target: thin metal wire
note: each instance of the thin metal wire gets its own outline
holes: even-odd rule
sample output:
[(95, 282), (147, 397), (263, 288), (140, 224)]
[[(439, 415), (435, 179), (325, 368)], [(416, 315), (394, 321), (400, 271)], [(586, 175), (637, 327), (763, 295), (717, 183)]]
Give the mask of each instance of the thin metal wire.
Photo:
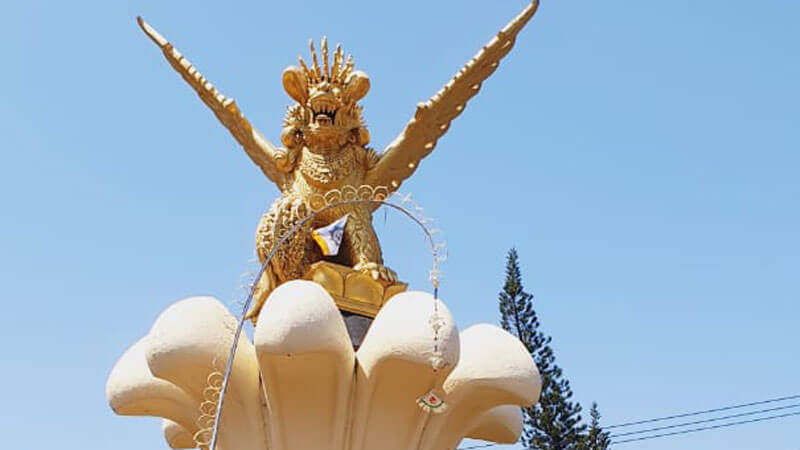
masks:
[[(385, 200), (373, 199), (353, 199), (330, 204), (317, 210), (300, 220), (282, 236), (270, 251), (257, 275), (256, 280), (261, 278), (280, 247), (296, 232), (312, 219), (324, 212), (334, 208), (352, 204), (369, 204), (377, 207), (386, 206), (394, 209), (402, 213), (418, 224), (427, 237), (430, 244), (433, 258), (433, 272), (438, 274), (439, 250), (431, 233), (423, 222), (403, 207)], [(239, 340), (246, 318), (246, 314), (252, 302), (256, 287), (254, 283), (243, 306), (241, 315), (235, 332), (228, 359), (224, 378), (220, 391), (209, 450), (216, 450), (223, 407), (228, 385)], [(434, 302), (438, 302), (438, 278), (432, 281), (434, 288)]]
[(604, 427), (605, 430), (643, 424), (680, 418), (735, 409), (764, 404), (771, 403), (800, 398), (800, 394), (796, 395), (787, 396), (754, 402), (735, 405), (726, 407), (716, 408), (668, 416), (644, 420), (628, 422)]
[(489, 444), (484, 444), (476, 445), (465, 447), (459, 447), (458, 450), (469, 450), (473, 449), (486, 448), (500, 445), (502, 444), (492, 443), (487, 443)]
[(696, 421), (684, 422), (676, 424), (651, 428), (642, 430), (620, 433), (608, 436), (612, 439), (620, 437), (640, 434), (651, 433), (651, 432), (677, 428), (682, 428), (691, 425), (714, 422), (734, 418), (744, 417), (782, 410), (792, 409), (800, 407), (800, 404), (792, 404), (792, 405), (770, 408), (747, 412), (729, 415)]
[[(612, 444), (618, 444), (652, 439), (734, 426), (799, 415), (800, 411), (790, 413), (771, 416), (698, 428), (635, 438), (631, 438), (612, 442)], [(677, 418), (741, 408), (751, 406), (777, 402), (792, 399), (800, 398), (800, 394), (731, 406), (675, 415), (666, 417), (633, 422), (606, 427), (602, 429), (616, 428), (620, 427), (654, 422)], [(794, 408), (800, 406), (800, 404), (778, 407), (702, 420), (632, 432), (623, 433), (610, 436), (611, 438), (669, 429), (745, 416)], [(466, 450), (492, 447), (500, 445), (495, 443), (486, 444), (463, 447), (459, 447), (458, 450)]]
[[(766, 421), (795, 416), (800, 416), (800, 412), (793, 412), (784, 414), (776, 415), (753, 419), (722, 424), (672, 432), (659, 434), (654, 435), (611, 442), (612, 445), (641, 441), (665, 437), (693, 433), (697, 432), (730, 427), (759, 422)], [(463, 447), (459, 447), (458, 450), (467, 450), (492, 447), (499, 445), (495, 443)]]
[(728, 423), (712, 426), (703, 427), (660, 434), (637, 438), (628, 439), (619, 441), (612, 441), (612, 445), (620, 444), (630, 442), (640, 441), (664, 437), (684, 434), (729, 427), (758, 422), (800, 415), (800, 412), (795, 412), (793, 413), (789, 413), (735, 422)]

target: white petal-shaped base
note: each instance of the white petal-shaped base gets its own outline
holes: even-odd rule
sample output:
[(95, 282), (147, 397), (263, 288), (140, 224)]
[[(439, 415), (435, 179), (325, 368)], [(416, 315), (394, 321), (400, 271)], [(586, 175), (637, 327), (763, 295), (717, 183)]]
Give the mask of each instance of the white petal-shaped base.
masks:
[(522, 409), (519, 406), (503, 405), (491, 409), (477, 417), (466, 436), (468, 438), (507, 444), (512, 444), (517, 441), (522, 431), (523, 425)]
[(162, 431), (169, 446), (173, 449), (186, 449), (197, 448), (192, 434), (185, 428), (178, 424), (167, 419), (162, 420)]
[(196, 406), (198, 402), (179, 387), (167, 381), (154, 377), (147, 364), (145, 354), (146, 338), (137, 342), (129, 349), (123, 355), (113, 368), (109, 377), (106, 388), (107, 397), (113, 411), (120, 415), (159, 416), (171, 420), (190, 430), (194, 430), (199, 411)]
[(337, 308), (329, 294), (318, 284), (308, 281), (297, 281), (279, 286), (270, 296), (260, 313), (255, 336), (255, 341), (270, 414), (270, 449), (343, 449), (345, 445), (346, 422), (353, 383), (354, 354), (345, 325)]
[(439, 314), (443, 318), (438, 343), (447, 364), (442, 370), (434, 371), (431, 364), (434, 348), (434, 334), (428, 320), (434, 310), (434, 299), (430, 294), (422, 292), (406, 292), (395, 295), (379, 313), (368, 332), (357, 354), (358, 362), (356, 394), (356, 405), (350, 449), (407, 449), (411, 443), (419, 442), (430, 414), (424, 411), (416, 404), (416, 400), (433, 389), (441, 387), (444, 380), (459, 358), (460, 346), (457, 329), (450, 314), (440, 301)]
[[(493, 325), (477, 325), (459, 334), (448, 309), (425, 292), (404, 292), (393, 297), (377, 316), (357, 354), (353, 350), (342, 316), (328, 293), (316, 283), (298, 280), (283, 284), (272, 292), (260, 314), (253, 343), (243, 337), (239, 343), (222, 417), (218, 450), (403, 450), (411, 448), (422, 450), (454, 449), (464, 436), (506, 443), (515, 441), (522, 429), (519, 407), (534, 404), (541, 388), (538, 373), (529, 354), (517, 339)], [(201, 403), (214, 397), (214, 386), (224, 368), (237, 320), (214, 298), (199, 297), (183, 300), (169, 307), (157, 320), (149, 334), (129, 349), (111, 371), (106, 392), (114, 412), (129, 415), (151, 415), (164, 417), (163, 432), (171, 448), (195, 447), (194, 436), (209, 425), (208, 407), (215, 403)], [(424, 411), (415, 400), (432, 390), (445, 401), (445, 407), (435, 412)], [(436, 306), (442, 323), (436, 342), (429, 320)], [(446, 364), (437, 371), (431, 366), (435, 345)]]

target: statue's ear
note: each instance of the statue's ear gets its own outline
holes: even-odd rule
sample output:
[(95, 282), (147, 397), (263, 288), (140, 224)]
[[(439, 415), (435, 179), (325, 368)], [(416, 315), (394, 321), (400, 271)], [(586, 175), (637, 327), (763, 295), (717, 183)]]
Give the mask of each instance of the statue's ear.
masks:
[(345, 85), (344, 96), (349, 100), (357, 102), (365, 96), (369, 90), (370, 86), (369, 78), (366, 73), (359, 71), (355, 71), (347, 77)]
[(283, 71), (282, 80), (283, 85), (288, 95), (299, 103), (304, 104), (308, 97), (307, 85), (305, 76), (302, 70), (294, 66), (290, 66)]

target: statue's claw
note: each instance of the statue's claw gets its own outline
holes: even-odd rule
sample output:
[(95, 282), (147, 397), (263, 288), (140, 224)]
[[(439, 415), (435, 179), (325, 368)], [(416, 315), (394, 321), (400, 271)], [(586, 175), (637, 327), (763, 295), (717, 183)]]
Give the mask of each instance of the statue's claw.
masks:
[(369, 275), (375, 280), (383, 280), (392, 283), (397, 282), (397, 275), (393, 270), (380, 264), (370, 262), (368, 263), (362, 263), (358, 264), (353, 268), (356, 270)]
[(245, 315), (245, 319), (249, 319), (255, 324), (262, 308), (263, 307), (268, 295), (274, 287), (267, 273), (263, 273), (254, 288), (252, 295), (252, 305)]
[(254, 324), (263, 306), (263, 301), (256, 301), (250, 308), (245, 315), (245, 319), (251, 320)]

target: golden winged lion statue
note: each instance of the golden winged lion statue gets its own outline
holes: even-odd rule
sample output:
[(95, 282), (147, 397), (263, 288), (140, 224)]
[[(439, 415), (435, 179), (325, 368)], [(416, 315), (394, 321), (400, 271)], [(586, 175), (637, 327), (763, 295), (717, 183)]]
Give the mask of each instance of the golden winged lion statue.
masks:
[[(368, 188), (383, 190), (387, 195), (397, 190), (403, 181), (413, 174), (421, 160), (431, 152), (470, 98), (477, 94), (483, 81), (495, 71), (501, 59), (509, 53), (518, 34), (535, 13), (539, 2), (534, 0), (471, 59), (443, 88), (427, 101), (419, 104), (413, 116), (398, 136), (380, 153), (369, 147), (370, 136), (362, 117), (362, 108), (359, 104), (370, 88), (369, 78), (364, 72), (355, 70), (352, 56), (345, 58), (341, 47), (337, 46), (330, 60), (327, 40), (323, 38), (319, 57), (311, 41), (311, 66), (300, 57), (298, 66), (290, 66), (283, 71), (282, 82), (287, 94), (296, 102), (288, 108), (281, 135), (282, 147), (276, 147), (261, 134), (241, 112), (234, 100), (223, 95), (168, 41), (139, 17), (138, 22), (143, 31), (159, 46), (167, 60), (229, 131), (264, 174), (278, 186), (281, 195), (261, 219), (256, 234), (257, 253), (263, 264), (267, 255), (280, 237), (309, 213), (311, 197), (335, 190)], [(313, 219), (304, 233), (297, 233), (281, 248), (256, 284), (253, 306), (247, 316), (253, 319), (257, 316), (269, 292), (283, 282), (303, 277), (310, 265), (325, 258), (310, 236), (310, 229), (330, 224), (347, 214), (341, 248), (332, 261), (387, 282), (396, 281), (396, 273), (384, 266), (380, 245), (372, 224), (372, 214), (377, 206), (364, 203), (351, 203), (327, 210)]]

